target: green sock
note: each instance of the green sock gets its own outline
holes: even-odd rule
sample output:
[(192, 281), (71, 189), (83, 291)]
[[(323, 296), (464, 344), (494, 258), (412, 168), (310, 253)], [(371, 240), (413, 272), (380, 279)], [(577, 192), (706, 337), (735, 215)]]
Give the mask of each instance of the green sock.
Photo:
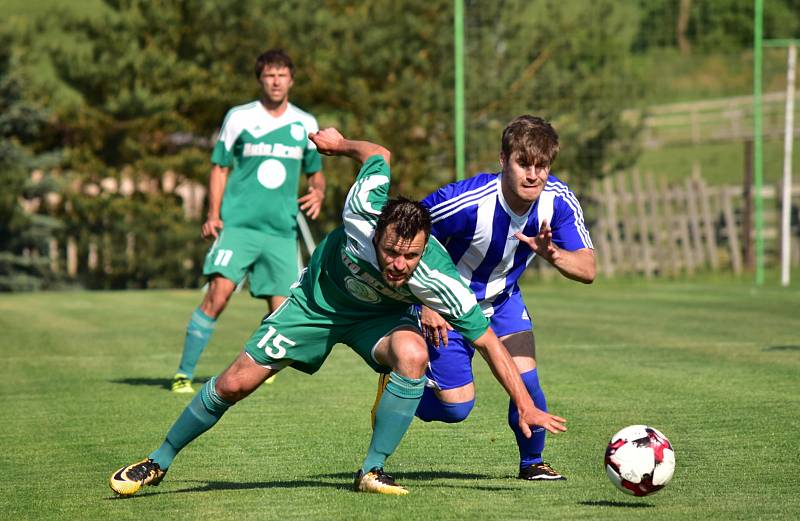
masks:
[(386, 460), (396, 449), (411, 423), (423, 393), (426, 380), (424, 376), (419, 379), (408, 378), (392, 372), (387, 386), (382, 396), (376, 412), (375, 425), (367, 456), (362, 466), (362, 471), (366, 473), (373, 468), (383, 468)]
[(186, 376), (187, 378), (192, 379), (195, 368), (202, 353), (209, 341), (212, 333), (215, 327), (216, 320), (208, 316), (198, 307), (193, 313), (188, 324), (186, 332), (183, 351), (179, 367), (177, 372)]
[(147, 456), (157, 463), (163, 470), (167, 470), (179, 451), (200, 435), (215, 425), (225, 412), (232, 404), (224, 400), (216, 393), (215, 386), (216, 376), (207, 382), (184, 410), (168, 432), (165, 440), (159, 448)]

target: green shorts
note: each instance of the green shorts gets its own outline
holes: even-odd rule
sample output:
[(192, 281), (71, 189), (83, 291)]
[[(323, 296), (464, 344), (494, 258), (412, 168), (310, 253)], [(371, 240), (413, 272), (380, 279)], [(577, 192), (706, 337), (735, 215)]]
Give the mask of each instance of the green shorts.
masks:
[(245, 228), (233, 228), (225, 227), (210, 248), (204, 263), (203, 274), (207, 276), (220, 275), (237, 284), (248, 274), (251, 295), (255, 297), (278, 296), (288, 296), (290, 287), (297, 278), (297, 237), (280, 237)]
[(280, 369), (287, 365), (311, 375), (320, 368), (336, 343), (342, 343), (348, 345), (377, 372), (390, 372), (389, 368), (378, 363), (374, 357), (374, 350), (379, 341), (393, 331), (404, 326), (419, 330), (418, 318), (409, 308), (402, 312), (374, 316), (366, 315), (360, 319), (346, 319), (335, 313), (324, 312), (308, 304), (304, 286), (294, 288), (289, 298), (274, 312), (263, 320), (260, 326), (245, 344), (245, 351), (257, 364)]

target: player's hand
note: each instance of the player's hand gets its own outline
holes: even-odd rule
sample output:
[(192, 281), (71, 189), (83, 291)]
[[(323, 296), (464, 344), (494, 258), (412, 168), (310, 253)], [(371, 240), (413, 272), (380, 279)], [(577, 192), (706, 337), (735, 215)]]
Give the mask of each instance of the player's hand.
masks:
[(218, 238), (219, 230), (223, 230), (224, 224), (222, 220), (218, 218), (208, 218), (202, 226), (201, 231), (201, 236), (206, 239), (213, 237), (214, 239)]
[(336, 155), (342, 151), (345, 139), (342, 135), (336, 128), (331, 127), (323, 129), (318, 132), (309, 134), (309, 138), (316, 146), (318, 151), (325, 155)]
[(325, 195), (323, 191), (314, 187), (309, 187), (307, 194), (299, 198), (298, 201), (300, 208), (310, 219), (315, 220), (320, 213), (322, 204), (324, 200)]
[(422, 328), (423, 337), (437, 348), (440, 348), (440, 343), (445, 347), (448, 343), (448, 335), (447, 331), (453, 329), (438, 313), (425, 306), (421, 306), (420, 321)]
[(559, 255), (559, 251), (552, 240), (553, 232), (547, 220), (543, 220), (540, 227), (539, 233), (534, 237), (529, 237), (519, 232), (515, 233), (516, 238), (530, 247), (532, 251), (552, 264), (556, 261)]
[(523, 411), (519, 410), (519, 425), (526, 438), (530, 438), (532, 434), (530, 426), (539, 426), (552, 433), (559, 433), (568, 430), (564, 424), (567, 420), (561, 417), (550, 414), (534, 407), (534, 408), (527, 411)]

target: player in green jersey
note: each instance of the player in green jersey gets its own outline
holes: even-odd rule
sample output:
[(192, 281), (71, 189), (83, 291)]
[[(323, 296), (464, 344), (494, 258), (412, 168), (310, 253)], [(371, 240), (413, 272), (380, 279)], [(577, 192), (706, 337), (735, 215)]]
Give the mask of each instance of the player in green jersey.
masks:
[[(270, 50), (257, 57), (255, 74), (262, 91), (260, 99), (231, 109), (226, 116), (212, 154), (212, 168), (209, 183), (209, 206), (207, 219), (202, 227), (202, 237), (215, 239), (206, 257), (203, 272), (209, 279), (208, 290), (199, 306), (192, 314), (186, 332), (182, 356), (171, 386), (173, 392), (193, 393), (191, 382), (196, 365), (212, 334), (215, 324), (239, 282), (248, 275), (251, 296), (266, 299), (270, 310), (274, 311), (284, 301), (297, 274), (296, 245), (298, 205), (312, 219), (317, 218), (324, 198), (325, 182), (319, 154), (307, 135), (319, 130), (314, 117), (288, 102), (288, 94), (293, 82), (295, 67), (290, 57), (280, 50)], [(297, 199), (301, 171), (307, 175), (308, 193)]]
[(489, 326), (472, 292), (462, 281), (444, 247), (430, 236), (430, 214), (421, 204), (401, 198), (389, 200), (389, 151), (370, 142), (346, 140), (336, 129), (326, 129), (311, 137), (323, 154), (350, 156), (363, 164), (345, 202), (342, 226), (327, 236), (314, 253), (307, 269), (292, 289), (288, 300), (264, 320), (232, 364), (220, 376), (210, 379), (169, 430), (162, 445), (144, 459), (117, 470), (110, 478), (110, 487), (120, 495), (133, 495), (144, 485), (158, 485), (178, 452), (217, 422), (229, 407), (250, 394), (272, 375), (288, 366), (310, 374), (318, 370), (336, 343), (347, 344), (375, 370), (388, 375), (388, 383), (376, 407), (373, 433), (365, 460), (355, 475), (354, 490), (402, 496), (409, 492), (384, 471), (385, 461), (395, 450), (410, 425), (424, 390), (427, 348), (410, 304), (422, 304), (436, 310), (479, 350), (518, 408), (520, 429), (529, 437), (534, 424), (554, 433), (565, 430), (564, 419), (537, 409), (528, 395), (511, 358)]

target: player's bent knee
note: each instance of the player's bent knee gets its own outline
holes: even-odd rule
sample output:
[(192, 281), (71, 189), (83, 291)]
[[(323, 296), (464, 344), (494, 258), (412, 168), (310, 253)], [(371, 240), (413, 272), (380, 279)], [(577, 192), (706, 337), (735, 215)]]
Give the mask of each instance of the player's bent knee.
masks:
[(458, 423), (465, 420), (469, 415), (475, 404), (475, 400), (474, 399), (467, 402), (455, 403), (445, 403), (443, 421), (447, 423)]
[(424, 375), (429, 360), (426, 345), (422, 342), (405, 342), (401, 343), (394, 343), (390, 349), (390, 357), (392, 369), (398, 373), (411, 378), (418, 378)]
[(445, 402), (439, 399), (432, 390), (428, 388), (425, 391), (416, 412), (417, 417), (426, 422), (437, 421), (448, 423), (458, 423), (464, 421), (469, 415), (475, 404), (474, 398), (466, 402), (452, 403)]
[(219, 396), (226, 401), (232, 403), (236, 403), (250, 394), (256, 389), (252, 385), (248, 384), (247, 380), (230, 374), (223, 374), (216, 380), (216, 391)]
[(427, 351), (423, 344), (423, 347), (419, 349), (411, 350), (406, 351), (405, 356), (405, 360), (408, 365), (417, 368), (421, 368), (423, 372), (427, 366), (429, 359)]

